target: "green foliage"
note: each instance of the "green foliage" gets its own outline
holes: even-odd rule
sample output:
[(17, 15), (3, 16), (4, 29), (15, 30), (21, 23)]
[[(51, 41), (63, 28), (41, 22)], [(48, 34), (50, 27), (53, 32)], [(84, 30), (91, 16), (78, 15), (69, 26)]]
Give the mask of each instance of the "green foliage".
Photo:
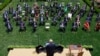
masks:
[(82, 0), (89, 6), (91, 6), (91, 4), (90, 0)]
[(8, 48), (35, 48), (35, 46), (33, 45), (9, 45)]
[[(83, 0), (87, 5), (91, 7), (92, 5), (93, 4), (89, 1), (91, 0)], [(95, 6), (94, 8), (97, 13), (99, 13), (100, 12), (100, 8), (97, 7), (99, 6)]]
[(3, 3), (4, 1), (5, 0), (0, 0), (0, 3)]
[(4, 0), (4, 1), (0, 6), (0, 10), (1, 10), (7, 6), (12, 0)]

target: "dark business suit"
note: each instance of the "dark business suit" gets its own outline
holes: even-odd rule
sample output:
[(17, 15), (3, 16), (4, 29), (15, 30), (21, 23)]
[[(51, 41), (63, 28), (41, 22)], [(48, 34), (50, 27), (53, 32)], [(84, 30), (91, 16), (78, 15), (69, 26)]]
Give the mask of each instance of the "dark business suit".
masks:
[(46, 45), (46, 50), (47, 56), (54, 56), (55, 47), (56, 47), (54, 43), (48, 43), (47, 47)]

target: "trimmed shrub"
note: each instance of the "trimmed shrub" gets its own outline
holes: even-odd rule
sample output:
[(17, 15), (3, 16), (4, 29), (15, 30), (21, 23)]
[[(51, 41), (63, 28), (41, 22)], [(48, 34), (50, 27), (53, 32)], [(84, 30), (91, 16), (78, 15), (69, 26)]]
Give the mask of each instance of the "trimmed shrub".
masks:
[(33, 45), (9, 45), (8, 48), (35, 48), (35, 46)]
[[(91, 7), (92, 5), (93, 4), (89, 1), (91, 0), (83, 0), (87, 5)], [(99, 13), (100, 11), (100, 7), (99, 9), (96, 5), (95, 8), (94, 6), (95, 12)]]
[(6, 7), (12, 0), (4, 0), (4, 1), (0, 6), (0, 11)]
[(3, 3), (4, 1), (5, 0), (0, 0), (0, 3)]

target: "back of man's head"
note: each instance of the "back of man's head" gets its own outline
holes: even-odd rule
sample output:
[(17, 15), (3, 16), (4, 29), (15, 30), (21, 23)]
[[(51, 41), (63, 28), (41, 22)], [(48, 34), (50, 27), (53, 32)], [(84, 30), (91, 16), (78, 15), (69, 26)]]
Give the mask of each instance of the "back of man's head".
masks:
[(53, 42), (53, 40), (51, 39), (49, 39), (49, 42)]

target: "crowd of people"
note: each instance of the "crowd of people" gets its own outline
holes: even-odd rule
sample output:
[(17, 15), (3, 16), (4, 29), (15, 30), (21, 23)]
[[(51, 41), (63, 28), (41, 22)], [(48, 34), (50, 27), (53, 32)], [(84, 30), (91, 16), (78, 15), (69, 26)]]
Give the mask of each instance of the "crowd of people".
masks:
[[(26, 21), (28, 21), (28, 25), (32, 27), (33, 28), (33, 32), (35, 32), (38, 26), (44, 26), (46, 22), (50, 21), (52, 23), (49, 23), (53, 26), (59, 25), (59, 29), (57, 30), (64, 32), (65, 32), (68, 22), (71, 22), (69, 21), (74, 20), (73, 24), (72, 22), (72, 27), (71, 31), (72, 31), (76, 32), (80, 26), (81, 24), (82, 26), (80, 19), (81, 21), (81, 19), (87, 12), (87, 5), (85, 4), (82, 6), (81, 7), (79, 3), (78, 3), (75, 5), (73, 7), (71, 3), (69, 3), (65, 5), (63, 3), (59, 3), (56, 1), (52, 2), (49, 3), (47, 2), (45, 3), (41, 3), (40, 5), (36, 2), (34, 3), (32, 7), (27, 3), (25, 2), (24, 1), (23, 5), (19, 4), (17, 4), (16, 8), (10, 6), (8, 10), (5, 10), (3, 14), (3, 18), (5, 23), (6, 29), (7, 27), (7, 32), (9, 32), (13, 31), (13, 27), (11, 21), (15, 22), (17, 24), (15, 25), (19, 27), (19, 31), (26, 31)], [(95, 12), (93, 7), (90, 7), (90, 9), (88, 13), (82, 29), (86, 31), (90, 31), (90, 27), (93, 15), (94, 15), (94, 11)], [(96, 31), (100, 31), (100, 14), (98, 13), (96, 20), (95, 32)], [(75, 18), (75, 20), (71, 18), (76, 14), (78, 15)]]

